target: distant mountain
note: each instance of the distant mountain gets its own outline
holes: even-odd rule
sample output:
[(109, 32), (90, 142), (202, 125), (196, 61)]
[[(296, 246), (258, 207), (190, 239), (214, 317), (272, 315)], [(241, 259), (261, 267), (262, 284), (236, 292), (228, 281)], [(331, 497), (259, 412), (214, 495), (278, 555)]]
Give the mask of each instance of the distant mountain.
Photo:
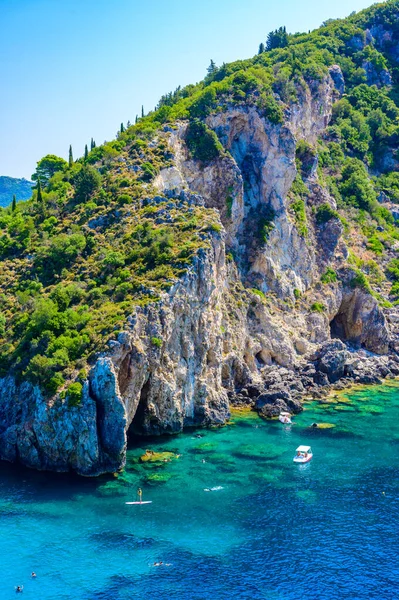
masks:
[(22, 179), (14, 178), (6, 176), (0, 176), (0, 206), (3, 207), (8, 206), (12, 201), (13, 195), (16, 195), (17, 200), (26, 200), (31, 197), (32, 193), (32, 187), (34, 183), (23, 178)]

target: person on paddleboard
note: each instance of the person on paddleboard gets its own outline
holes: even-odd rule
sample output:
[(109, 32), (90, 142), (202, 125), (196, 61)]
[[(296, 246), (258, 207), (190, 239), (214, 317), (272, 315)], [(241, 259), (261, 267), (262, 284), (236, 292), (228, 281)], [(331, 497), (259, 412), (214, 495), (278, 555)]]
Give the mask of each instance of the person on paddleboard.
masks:
[(138, 498), (140, 503), (142, 502), (142, 489), (140, 488), (138, 488), (137, 493)]

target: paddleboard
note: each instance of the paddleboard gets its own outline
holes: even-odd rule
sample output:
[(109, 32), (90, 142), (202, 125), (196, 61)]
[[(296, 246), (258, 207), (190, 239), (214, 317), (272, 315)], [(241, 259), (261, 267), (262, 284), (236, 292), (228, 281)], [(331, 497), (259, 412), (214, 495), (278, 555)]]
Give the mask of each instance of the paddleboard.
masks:
[(135, 502), (126, 502), (125, 504), (129, 505), (133, 505), (148, 504), (152, 503), (152, 501), (141, 501), (143, 502), (137, 501), (133, 501)]

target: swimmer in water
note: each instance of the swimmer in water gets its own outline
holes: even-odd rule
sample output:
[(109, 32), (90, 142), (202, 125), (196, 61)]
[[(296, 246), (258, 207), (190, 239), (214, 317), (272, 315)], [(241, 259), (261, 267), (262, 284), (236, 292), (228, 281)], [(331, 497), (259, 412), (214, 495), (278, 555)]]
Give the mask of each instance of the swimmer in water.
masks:
[(15, 588), (17, 593), (21, 593), (23, 590), (23, 586), (16, 586), (16, 588)]
[(34, 572), (32, 572), (31, 575), (32, 578), (36, 578), (36, 573)]

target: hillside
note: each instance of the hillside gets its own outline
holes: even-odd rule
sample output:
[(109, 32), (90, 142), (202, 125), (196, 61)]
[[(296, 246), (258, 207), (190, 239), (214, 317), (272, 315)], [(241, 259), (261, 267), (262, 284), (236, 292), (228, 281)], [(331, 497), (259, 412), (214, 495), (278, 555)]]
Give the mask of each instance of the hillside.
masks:
[(313, 33), (289, 35), (282, 29), (272, 33), (256, 57), (217, 67), (211, 63), (205, 80), (163, 96), (157, 110), (121, 130), (116, 140), (92, 149), (85, 157), (68, 163), (50, 154), (39, 162), (35, 177), (40, 182), (30, 201), (0, 211), (0, 266), (1, 312), (0, 457), (38, 468), (69, 470), (91, 475), (120, 468), (124, 463), (128, 435), (175, 433), (184, 427), (225, 423), (231, 402), (253, 405), (265, 416), (277, 415), (281, 409), (301, 410), (300, 398), (354, 382), (378, 382), (380, 377), (398, 375), (399, 231), (397, 226), (399, 194), (399, 0), (374, 6), (344, 20), (329, 21)]
[(32, 183), (25, 179), (20, 179), (4, 176), (0, 176), (0, 207), (5, 207), (11, 204), (14, 194), (17, 200), (25, 200), (29, 199), (32, 195)]

